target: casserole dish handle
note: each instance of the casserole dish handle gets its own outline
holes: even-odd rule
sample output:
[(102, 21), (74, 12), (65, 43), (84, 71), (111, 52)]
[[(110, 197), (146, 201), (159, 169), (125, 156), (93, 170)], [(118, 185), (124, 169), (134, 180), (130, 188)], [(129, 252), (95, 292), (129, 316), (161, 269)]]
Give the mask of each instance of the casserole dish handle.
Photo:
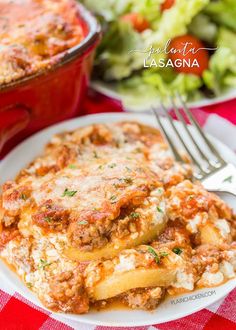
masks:
[(24, 106), (22, 105), (17, 105), (9, 107), (8, 107), (4, 109), (0, 109), (0, 151), (1, 151), (5, 143), (14, 136), (21, 131), (26, 128), (29, 122), (30, 118), (30, 113), (28, 109)]

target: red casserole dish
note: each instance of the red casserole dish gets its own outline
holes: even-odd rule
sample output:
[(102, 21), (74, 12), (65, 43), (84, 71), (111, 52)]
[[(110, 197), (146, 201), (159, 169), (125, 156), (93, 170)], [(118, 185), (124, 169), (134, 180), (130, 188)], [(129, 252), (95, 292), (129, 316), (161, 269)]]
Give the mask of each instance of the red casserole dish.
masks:
[(85, 32), (85, 38), (76, 46), (59, 55), (60, 59), (51, 69), (44, 72), (39, 72), (35, 74), (12, 82), (6, 85), (0, 86), (0, 158), (21, 140), (35, 132), (54, 123), (73, 117), (81, 113), (83, 99), (86, 93), (93, 61), (95, 48), (100, 39), (100, 27), (96, 20), (82, 5), (78, 5), (78, 13), (81, 19), (81, 24)]

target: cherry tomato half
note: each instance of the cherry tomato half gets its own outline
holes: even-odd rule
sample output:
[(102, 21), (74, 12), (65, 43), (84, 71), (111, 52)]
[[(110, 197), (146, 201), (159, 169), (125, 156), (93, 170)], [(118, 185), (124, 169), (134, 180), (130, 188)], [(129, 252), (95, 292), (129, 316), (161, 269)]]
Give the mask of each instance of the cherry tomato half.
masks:
[[(194, 74), (200, 76), (202, 75), (203, 71), (207, 69), (209, 64), (209, 55), (208, 51), (204, 48), (204, 44), (200, 40), (195, 37), (191, 35), (185, 35), (174, 38), (169, 45), (169, 52), (170, 50), (169, 57), (173, 63), (177, 60), (184, 60), (191, 61), (192, 65), (195, 59), (199, 66), (188, 67), (183, 65), (179, 67), (175, 66), (175, 70), (181, 73)], [(181, 52), (172, 53), (173, 50), (178, 50)]]
[(161, 5), (161, 11), (163, 12), (165, 10), (169, 9), (174, 5), (175, 1), (176, 0), (165, 0)]
[(141, 32), (142, 32), (150, 27), (150, 25), (149, 23), (141, 14), (137, 13), (128, 13), (130, 14), (123, 15), (121, 18), (122, 21), (129, 22), (133, 27), (136, 31)]

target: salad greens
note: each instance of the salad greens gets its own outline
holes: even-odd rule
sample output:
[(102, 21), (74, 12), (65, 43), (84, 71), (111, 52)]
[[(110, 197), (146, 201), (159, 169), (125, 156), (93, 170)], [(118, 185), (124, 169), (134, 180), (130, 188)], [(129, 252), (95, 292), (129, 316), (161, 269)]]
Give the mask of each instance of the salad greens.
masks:
[(213, 21), (222, 26), (229, 27), (227, 28), (234, 30), (236, 33), (236, 5), (235, 0), (221, 0), (217, 1), (211, 1), (209, 5), (206, 7), (205, 11), (206, 13)]
[[(155, 98), (164, 98), (178, 90), (186, 99), (195, 100), (203, 96), (214, 97), (219, 95), (229, 88), (236, 87), (236, 0), (175, 0), (169, 10), (162, 10), (162, 5), (167, 0), (83, 0), (83, 2), (91, 11), (95, 13), (101, 22), (104, 32), (102, 41), (98, 49), (95, 63), (94, 78), (107, 83), (124, 96), (127, 104), (134, 107), (149, 103)], [(189, 73), (180, 72), (170, 67), (144, 67), (145, 51), (149, 50), (151, 46), (155, 49), (163, 48), (168, 40), (187, 34), (195, 36), (208, 48), (216, 48), (215, 52), (210, 50), (208, 68), (200, 75)], [(148, 28), (140, 32), (133, 25), (122, 19), (123, 16), (132, 13), (141, 14), (149, 24)], [(168, 61), (168, 54), (163, 53), (151, 55), (157, 60)]]
[(215, 95), (219, 95), (223, 89), (227, 86), (232, 87), (236, 87), (236, 43), (235, 45), (236, 34), (228, 29), (222, 27), (219, 29), (217, 41), (218, 49), (211, 57), (209, 65), (209, 69), (204, 72), (203, 77), (204, 82), (207, 87), (213, 91)]

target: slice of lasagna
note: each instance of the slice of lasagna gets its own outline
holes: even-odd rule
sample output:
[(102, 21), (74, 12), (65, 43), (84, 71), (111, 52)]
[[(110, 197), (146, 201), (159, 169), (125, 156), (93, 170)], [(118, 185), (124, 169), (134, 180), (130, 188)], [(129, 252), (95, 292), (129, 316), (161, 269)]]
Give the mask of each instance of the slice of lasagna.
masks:
[(14, 269), (30, 289), (36, 293), (45, 306), (53, 310), (74, 313), (86, 313), (93, 304), (101, 306), (113, 300), (121, 301), (132, 308), (154, 309), (166, 295), (192, 291), (198, 287), (218, 285), (235, 276), (236, 261), (235, 242), (235, 219), (229, 207), (215, 195), (207, 192), (199, 183), (192, 183), (190, 165), (181, 165), (174, 160), (160, 134), (156, 129), (134, 122), (121, 122), (107, 125), (103, 124), (88, 126), (54, 136), (46, 147), (44, 153), (36, 159), (18, 174), (15, 180), (6, 182), (3, 186), (0, 201), (0, 240), (1, 258)]

